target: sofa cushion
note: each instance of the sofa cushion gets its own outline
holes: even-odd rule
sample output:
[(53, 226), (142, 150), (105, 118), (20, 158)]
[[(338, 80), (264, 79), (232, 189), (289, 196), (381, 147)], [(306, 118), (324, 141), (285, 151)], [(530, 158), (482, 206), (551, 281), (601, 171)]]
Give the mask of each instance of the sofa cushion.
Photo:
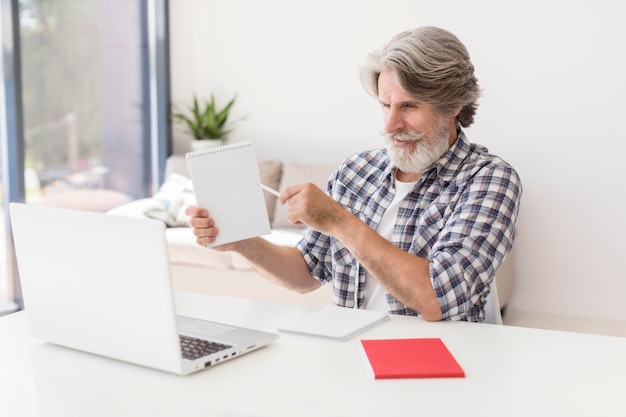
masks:
[[(282, 192), (286, 188), (292, 185), (301, 183), (310, 182), (316, 185), (324, 191), (326, 191), (326, 187), (329, 179), (337, 165), (319, 164), (284, 163), (283, 165), (281, 181), (278, 190)], [(295, 227), (287, 220), (288, 206), (276, 204), (274, 211), (272, 227), (278, 228), (291, 227)], [(304, 226), (295, 226), (299, 228)]]
[(169, 177), (170, 175), (174, 173), (185, 176), (185, 177), (189, 177), (189, 172), (187, 167), (185, 155), (172, 155), (167, 158), (165, 168), (165, 178)]
[(170, 227), (183, 227), (188, 225), (189, 218), (185, 213), (186, 208), (196, 203), (191, 181), (188, 177), (177, 173), (171, 173), (153, 197), (159, 204), (157, 207), (151, 207), (145, 210), (144, 214), (149, 217), (164, 221)]

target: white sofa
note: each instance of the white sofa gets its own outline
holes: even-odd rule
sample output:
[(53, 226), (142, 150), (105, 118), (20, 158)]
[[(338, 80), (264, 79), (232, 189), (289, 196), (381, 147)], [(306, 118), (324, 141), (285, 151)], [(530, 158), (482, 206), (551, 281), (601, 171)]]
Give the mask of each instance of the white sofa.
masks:
[[(112, 209), (107, 213), (134, 216), (147, 216), (161, 218), (168, 223), (178, 225), (166, 229), (173, 283), (175, 290), (262, 299), (272, 301), (282, 301), (304, 303), (321, 306), (332, 302), (332, 285), (325, 285), (315, 291), (305, 294), (298, 294), (269, 281), (254, 270), (244, 258), (234, 253), (216, 251), (198, 246), (184, 214), (184, 208), (194, 201), (184, 155), (173, 155), (167, 159), (165, 178), (165, 182), (153, 197), (133, 201)], [(312, 182), (325, 189), (326, 183), (335, 166), (327, 165), (311, 165), (273, 161), (260, 161), (259, 166), (262, 183), (281, 191), (289, 185), (304, 182)], [(286, 218), (286, 207), (276, 203), (277, 198), (269, 193), (265, 193), (266, 205), (272, 228), (272, 234), (263, 237), (275, 243), (293, 246), (301, 236), (302, 228), (291, 225)], [(502, 309), (510, 298), (512, 288), (511, 271), (506, 262), (497, 275), (498, 298)]]
[[(244, 258), (234, 253), (216, 251), (198, 246), (190, 228), (185, 226), (188, 219), (183, 214), (185, 207), (194, 202), (184, 155), (172, 155), (167, 160), (164, 184), (153, 197), (133, 201), (109, 210), (109, 214), (159, 218), (176, 227), (168, 227), (166, 231), (173, 284), (176, 290), (263, 299), (302, 303), (321, 306), (332, 302), (331, 285), (325, 285), (315, 291), (305, 294), (299, 294), (271, 282), (256, 272)], [(282, 190), (288, 185), (306, 181), (315, 183), (325, 188), (325, 184), (335, 166), (326, 165), (284, 164), (279, 161), (260, 161), (259, 166), (262, 183), (278, 190)], [(280, 244), (294, 246), (301, 236), (302, 228), (290, 224), (286, 218), (286, 207), (276, 203), (277, 197), (265, 192), (266, 206), (272, 227), (272, 234), (263, 237), (270, 241)]]

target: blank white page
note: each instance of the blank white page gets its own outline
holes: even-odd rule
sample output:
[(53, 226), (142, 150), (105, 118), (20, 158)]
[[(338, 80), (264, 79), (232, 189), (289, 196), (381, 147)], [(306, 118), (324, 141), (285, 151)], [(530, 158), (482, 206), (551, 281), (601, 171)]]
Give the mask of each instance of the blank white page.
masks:
[(292, 322), (278, 328), (279, 331), (303, 334), (307, 335), (323, 337), (344, 341), (390, 318), (388, 312), (382, 311), (357, 309), (341, 307), (333, 304), (330, 304), (322, 308), (306, 315)]
[(190, 152), (185, 155), (196, 199), (198, 205), (208, 210), (220, 232), (215, 242), (208, 247), (212, 247), (270, 233), (270, 226), (262, 188), (260, 186), (260, 176), (256, 156), (251, 142), (246, 141)]

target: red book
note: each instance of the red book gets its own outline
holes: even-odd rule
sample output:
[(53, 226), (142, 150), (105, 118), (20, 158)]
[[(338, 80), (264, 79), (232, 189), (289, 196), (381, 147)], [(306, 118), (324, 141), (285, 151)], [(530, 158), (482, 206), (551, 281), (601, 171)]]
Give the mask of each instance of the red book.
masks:
[(430, 378), (465, 377), (463, 370), (442, 341), (438, 338), (414, 338), (407, 339), (360, 340), (369, 361), (374, 374), (375, 379), (406, 378)]

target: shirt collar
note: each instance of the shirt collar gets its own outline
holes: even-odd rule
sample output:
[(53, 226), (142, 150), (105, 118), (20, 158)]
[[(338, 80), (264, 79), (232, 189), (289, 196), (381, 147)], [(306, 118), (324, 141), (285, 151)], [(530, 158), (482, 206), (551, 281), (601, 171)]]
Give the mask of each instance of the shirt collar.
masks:
[(448, 184), (454, 179), (464, 160), (466, 159), (470, 152), (470, 144), (463, 131), (459, 129), (456, 140), (452, 145), (425, 173), (435, 169), (437, 178), (442, 182)]

